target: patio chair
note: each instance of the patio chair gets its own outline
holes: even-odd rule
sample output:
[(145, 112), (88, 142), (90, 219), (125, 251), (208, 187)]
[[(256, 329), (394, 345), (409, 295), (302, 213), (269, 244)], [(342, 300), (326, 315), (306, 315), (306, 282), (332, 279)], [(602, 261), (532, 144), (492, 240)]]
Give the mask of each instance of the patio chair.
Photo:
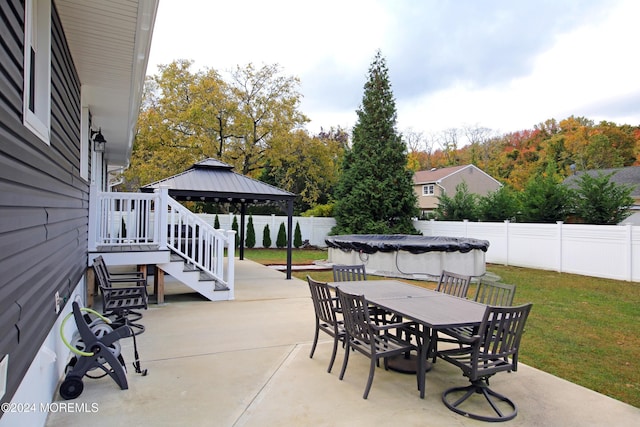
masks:
[(367, 280), (365, 265), (364, 264), (354, 265), (344, 265), (334, 264), (332, 268), (333, 272), (333, 277), (334, 281), (352, 281)]
[(362, 399), (367, 399), (373, 380), (376, 367), (380, 359), (384, 359), (384, 369), (388, 369), (388, 358), (407, 353), (413, 350), (417, 350), (416, 346), (392, 333), (391, 330), (401, 330), (406, 326), (415, 326), (415, 323), (397, 323), (378, 325), (371, 319), (368, 304), (363, 295), (355, 295), (344, 292), (337, 288), (338, 295), (342, 309), (346, 336), (345, 354), (339, 379), (342, 380), (346, 371), (350, 352), (355, 350), (370, 358), (370, 369), (368, 379)]
[[(435, 291), (462, 298), (466, 299), (471, 278), (470, 276), (458, 274), (443, 270), (441, 274)], [(432, 363), (436, 363), (437, 343), (442, 340), (439, 337), (438, 331), (431, 330), (430, 347), (427, 354), (432, 358)], [(450, 339), (445, 340), (450, 342)]]
[(106, 265), (102, 256), (100, 255), (94, 259), (94, 268), (100, 268), (105, 276), (113, 283), (117, 282), (126, 283), (131, 282), (142, 283), (146, 284), (146, 279), (144, 273), (139, 271), (115, 272), (111, 272)]
[(139, 320), (143, 316), (138, 312), (134, 310), (147, 309), (148, 303), (148, 295), (146, 287), (146, 278), (143, 285), (141, 281), (134, 281), (134, 286), (122, 286), (122, 283), (116, 282), (117, 286), (113, 286), (114, 282), (110, 281), (105, 273), (104, 269), (100, 267), (99, 263), (94, 260), (93, 264), (96, 278), (102, 295), (102, 311), (105, 316), (115, 316), (113, 323), (117, 325), (123, 324), (133, 328), (137, 328), (136, 335), (144, 332), (144, 326), (138, 323), (133, 323)]
[[(474, 301), (493, 306), (512, 306), (516, 288), (515, 285), (500, 283), (501, 282), (483, 281), (481, 280), (478, 284), (474, 298)], [(458, 340), (453, 337), (460, 336), (471, 337), (479, 332), (477, 327), (466, 326), (462, 327), (440, 330), (439, 333), (448, 335), (449, 337), (438, 336), (438, 342), (450, 342), (460, 344)]]
[(315, 334), (309, 358), (313, 358), (319, 336), (320, 331), (325, 333), (334, 338), (332, 354), (327, 372), (331, 372), (336, 357), (338, 342), (345, 343), (345, 332), (342, 320), (338, 318), (337, 297), (332, 294), (327, 283), (321, 282), (317, 282), (307, 275), (307, 279), (315, 312)]
[(507, 284), (496, 282), (481, 280), (478, 284), (475, 295), (473, 299), (478, 302), (489, 305), (498, 306), (512, 306), (516, 288), (515, 285)]
[(442, 292), (446, 294), (466, 299), (471, 276), (458, 274), (443, 270), (441, 273), (438, 284), (435, 290), (438, 292)]
[[(463, 373), (471, 382), (470, 386), (449, 388), (442, 395), (442, 401), (450, 410), (473, 419), (485, 421), (506, 421), (514, 418), (517, 414), (517, 407), (509, 398), (494, 391), (489, 388), (489, 378), (499, 372), (508, 371), (517, 371), (518, 354), (522, 335), (526, 321), (532, 306), (531, 302), (524, 305), (508, 307), (487, 306), (479, 331), (485, 332), (472, 337), (462, 336), (457, 337), (463, 345), (459, 348), (438, 351), (437, 356), (461, 369)], [(479, 413), (482, 403), (486, 407), (487, 402), (491, 408)], [(486, 401), (479, 399), (470, 399), (476, 396), (483, 396)]]

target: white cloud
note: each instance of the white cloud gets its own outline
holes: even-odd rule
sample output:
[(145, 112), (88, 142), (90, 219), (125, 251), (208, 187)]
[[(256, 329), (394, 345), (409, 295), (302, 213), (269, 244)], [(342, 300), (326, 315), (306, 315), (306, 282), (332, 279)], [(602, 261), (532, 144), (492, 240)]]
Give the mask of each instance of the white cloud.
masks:
[(560, 120), (572, 115), (635, 125), (640, 125), (640, 58), (637, 54), (640, 26), (635, 22), (640, 14), (640, 3), (633, 0), (607, 1), (602, 0), (562, 3), (531, 0), (520, 2), (497, 2), (492, 9), (462, 1), (456, 3), (358, 0), (295, 1), (291, 0), (221, 2), (164, 0), (160, 2), (148, 72), (156, 73), (155, 65), (168, 63), (176, 59), (193, 59), (197, 68), (209, 67), (222, 71), (251, 62), (257, 65), (279, 63), (285, 74), (301, 77), (302, 111), (312, 119), (308, 129), (313, 132), (332, 126), (350, 127), (355, 123), (367, 72), (376, 50), (380, 48), (388, 61), (392, 83), (397, 99), (399, 129), (432, 132), (467, 125), (476, 125), (504, 132), (526, 129), (551, 117)]

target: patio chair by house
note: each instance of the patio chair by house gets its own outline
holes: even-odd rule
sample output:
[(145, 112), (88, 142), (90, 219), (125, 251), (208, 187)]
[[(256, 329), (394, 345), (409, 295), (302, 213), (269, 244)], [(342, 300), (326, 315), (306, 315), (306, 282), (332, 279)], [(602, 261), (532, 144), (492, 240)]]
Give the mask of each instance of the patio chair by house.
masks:
[(307, 275), (307, 279), (315, 312), (315, 334), (309, 358), (313, 358), (319, 336), (320, 331), (325, 333), (334, 338), (332, 354), (327, 372), (331, 372), (337, 351), (338, 342), (345, 343), (345, 332), (342, 320), (337, 313), (338, 310), (337, 297), (332, 294), (327, 283), (314, 281), (311, 277)]
[(143, 316), (138, 312), (134, 310), (147, 309), (148, 303), (148, 295), (146, 287), (146, 278), (143, 282), (139, 280), (133, 280), (134, 285), (130, 286), (122, 286), (122, 282), (114, 282), (108, 279), (104, 269), (99, 265), (99, 261), (94, 260), (93, 266), (98, 283), (102, 296), (102, 309), (104, 316), (115, 316), (114, 324), (124, 324), (137, 329), (136, 334), (144, 332), (144, 326), (138, 323), (133, 323), (139, 320)]
[(354, 265), (344, 265), (334, 264), (332, 268), (334, 281), (352, 281), (367, 280), (365, 265), (364, 264)]
[[(521, 338), (532, 304), (508, 307), (487, 306), (479, 331), (485, 331), (473, 337), (461, 336), (456, 337), (463, 345), (459, 348), (438, 351), (437, 356), (460, 368), (471, 384), (465, 387), (454, 387), (445, 391), (442, 396), (443, 403), (452, 411), (474, 419), (485, 421), (506, 421), (514, 418), (517, 414), (517, 406), (508, 398), (490, 389), (488, 379), (499, 372), (516, 371)], [(487, 410), (481, 410), (483, 402)], [(482, 396), (485, 400), (472, 398)]]
[(410, 352), (418, 348), (390, 331), (395, 330), (400, 331), (406, 326), (416, 326), (412, 323), (394, 323), (382, 325), (378, 325), (371, 319), (368, 304), (363, 295), (355, 295), (344, 292), (337, 288), (338, 295), (342, 310), (346, 335), (345, 355), (339, 379), (343, 379), (347, 367), (350, 351), (356, 350), (370, 359), (370, 368), (368, 380), (362, 398), (367, 399), (374, 377), (375, 370), (380, 359), (384, 359), (384, 368), (388, 369), (388, 358)]
[(136, 271), (118, 272), (111, 272), (106, 265), (102, 256), (99, 256), (94, 259), (94, 268), (99, 268), (103, 273), (107, 279), (113, 283), (118, 282), (124, 283), (135, 282), (139, 284), (146, 283), (145, 276), (143, 272)]

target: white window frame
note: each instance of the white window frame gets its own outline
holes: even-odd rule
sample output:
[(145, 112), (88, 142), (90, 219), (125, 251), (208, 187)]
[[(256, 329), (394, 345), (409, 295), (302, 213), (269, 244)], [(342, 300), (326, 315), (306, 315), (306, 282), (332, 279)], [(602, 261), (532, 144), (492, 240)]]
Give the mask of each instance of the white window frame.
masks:
[(425, 196), (434, 196), (435, 194), (435, 184), (427, 184), (422, 186), (422, 195)]
[(51, 77), (51, 0), (25, 0), (25, 32), (24, 55), (24, 81), (23, 104), (23, 124), (45, 143), (50, 145)]

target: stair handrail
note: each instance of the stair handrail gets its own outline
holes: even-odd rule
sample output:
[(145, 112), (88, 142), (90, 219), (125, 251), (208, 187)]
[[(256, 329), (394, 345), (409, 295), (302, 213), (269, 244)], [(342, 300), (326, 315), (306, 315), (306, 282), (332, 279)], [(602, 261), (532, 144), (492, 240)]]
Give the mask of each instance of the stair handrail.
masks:
[(221, 230), (217, 230), (171, 197), (167, 197), (166, 245), (173, 251), (181, 256), (188, 263), (199, 268), (219, 281), (228, 285), (227, 280), (224, 279), (224, 247), (232, 248), (228, 251), (232, 257), (235, 244), (235, 233), (226, 234)]

